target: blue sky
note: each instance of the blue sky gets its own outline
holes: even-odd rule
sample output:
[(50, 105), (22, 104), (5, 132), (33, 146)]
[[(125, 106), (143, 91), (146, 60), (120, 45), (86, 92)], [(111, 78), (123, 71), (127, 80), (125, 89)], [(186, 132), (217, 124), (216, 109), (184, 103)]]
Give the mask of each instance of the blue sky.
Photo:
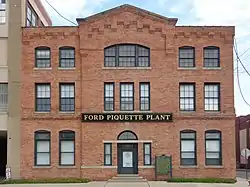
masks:
[[(236, 37), (239, 54), (241, 54), (250, 48), (250, 0), (176, 0), (101, 0), (48, 0), (59, 12), (75, 23), (75, 18), (84, 17), (124, 4), (129, 4), (169, 17), (175, 17), (179, 19), (177, 25), (232, 25), (236, 26)], [(236, 77), (236, 70), (235, 72), (235, 107), (237, 116), (242, 115), (250, 114), (250, 107), (243, 100), (240, 94)], [(243, 94), (247, 102), (250, 104), (250, 77), (240, 66), (240, 83)], [(64, 20), (53, 11), (54, 10), (43, 0), (42, 1), (52, 19), (54, 25), (73, 25)], [(248, 71), (250, 72), (250, 50), (240, 57)]]

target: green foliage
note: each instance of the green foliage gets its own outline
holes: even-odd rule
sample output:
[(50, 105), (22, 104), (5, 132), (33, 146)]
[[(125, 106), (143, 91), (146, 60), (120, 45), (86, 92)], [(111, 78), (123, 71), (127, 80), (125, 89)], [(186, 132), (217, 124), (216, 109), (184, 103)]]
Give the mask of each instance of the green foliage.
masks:
[(52, 179), (27, 179), (11, 180), (6, 180), (0, 181), (0, 184), (31, 184), (48, 183), (87, 183), (91, 181), (89, 179), (77, 178), (61, 178), (63, 179), (58, 178), (54, 178)]
[(235, 183), (238, 181), (235, 179), (231, 179), (215, 178), (171, 178), (167, 180), (167, 182), (182, 183)]

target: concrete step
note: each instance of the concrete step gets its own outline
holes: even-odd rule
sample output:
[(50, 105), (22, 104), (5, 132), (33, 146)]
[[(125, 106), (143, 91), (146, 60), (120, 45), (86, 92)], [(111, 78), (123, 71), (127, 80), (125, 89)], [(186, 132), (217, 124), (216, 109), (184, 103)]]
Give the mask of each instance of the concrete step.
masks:
[(108, 182), (147, 182), (147, 180), (143, 178), (144, 177), (138, 175), (124, 174), (121, 175), (120, 173), (119, 175), (115, 176), (108, 180)]

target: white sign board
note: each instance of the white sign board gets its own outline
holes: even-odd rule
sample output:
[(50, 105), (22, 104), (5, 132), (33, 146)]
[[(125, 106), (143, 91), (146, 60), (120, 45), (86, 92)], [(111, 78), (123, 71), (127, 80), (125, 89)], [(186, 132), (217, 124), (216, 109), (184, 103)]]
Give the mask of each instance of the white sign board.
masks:
[(123, 152), (123, 167), (133, 167), (133, 158), (132, 154), (134, 153), (131, 152)]
[(6, 179), (8, 179), (6, 180), (11, 179), (11, 168), (10, 167), (6, 167)]

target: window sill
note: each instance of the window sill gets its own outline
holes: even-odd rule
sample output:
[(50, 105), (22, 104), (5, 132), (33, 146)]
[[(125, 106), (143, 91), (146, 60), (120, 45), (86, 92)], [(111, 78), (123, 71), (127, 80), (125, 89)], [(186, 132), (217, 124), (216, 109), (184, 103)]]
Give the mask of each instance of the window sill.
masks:
[(57, 166), (57, 168), (62, 169), (76, 169), (78, 167), (74, 166)]
[(8, 112), (7, 111), (5, 112), (1, 111), (0, 114), (1, 115), (7, 115)]
[(211, 169), (223, 169), (225, 167), (222, 165), (214, 166), (210, 165), (212, 166), (206, 165), (205, 164), (204, 168)]
[(33, 166), (33, 169), (48, 169), (52, 168), (52, 166)]
[(103, 113), (152, 113), (152, 111), (103, 111)]
[(155, 168), (155, 166), (153, 165), (146, 165), (142, 166), (138, 166), (138, 168), (143, 169), (148, 169)]
[(207, 114), (220, 114), (222, 112), (220, 111), (204, 111), (206, 115)]
[(51, 112), (35, 112), (35, 114), (49, 114)]
[(59, 114), (66, 115), (71, 115), (76, 113), (74, 112), (59, 112)]
[(179, 168), (186, 169), (192, 169), (199, 168), (199, 166), (195, 165), (192, 165), (188, 166), (179, 166)]
[(195, 111), (180, 111), (181, 114), (191, 114), (197, 112)]
[(52, 67), (48, 68), (32, 68), (35, 70), (52, 70)]
[(197, 68), (195, 67), (188, 67), (186, 68), (182, 67), (178, 67), (178, 70), (197, 70)]
[(149, 70), (153, 68), (150, 67), (102, 67), (102, 69), (111, 70), (124, 70), (133, 69), (131, 70), (135, 69), (136, 71), (136, 69), (145, 70)]
[(221, 67), (203, 67), (204, 70), (221, 70)]
[(58, 67), (58, 70), (75, 70), (76, 68), (75, 67), (71, 68), (66, 68)]

